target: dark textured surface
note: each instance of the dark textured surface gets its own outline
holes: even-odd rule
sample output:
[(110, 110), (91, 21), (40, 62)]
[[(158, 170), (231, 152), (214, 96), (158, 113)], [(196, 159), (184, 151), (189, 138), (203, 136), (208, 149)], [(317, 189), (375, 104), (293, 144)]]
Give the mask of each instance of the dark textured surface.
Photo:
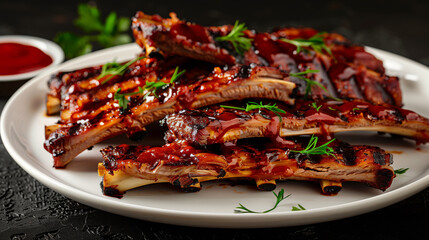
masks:
[[(294, 227), (269, 229), (209, 229), (174, 226), (137, 220), (112, 214), (89, 207), (69, 199), (43, 186), (18, 166), (9, 155), (1, 143), (0, 148), (0, 239), (266, 239), (267, 235), (273, 239), (429, 239), (427, 226), (429, 210), (429, 188), (396, 204), (367, 214), (332, 222)], [(176, 11), (180, 17), (206, 25), (233, 23), (237, 19), (246, 22), (249, 27), (262, 31), (267, 30), (274, 26), (308, 26), (327, 31), (336, 31), (357, 42), (399, 54), (429, 66), (429, 49), (426, 44), (429, 37), (429, 1), (356, 1), (352, 4), (341, 1), (264, 1), (253, 4), (249, 1), (230, 1), (214, 4), (207, 1), (111, 1), (96, 1), (104, 14), (112, 10), (123, 16), (131, 16), (139, 9), (151, 14), (158, 13), (165, 17), (169, 11)], [(0, 3), (0, 35), (13, 34), (31, 35), (52, 39), (58, 31), (73, 30), (72, 22), (76, 15), (76, 1), (2, 1)], [(0, 104), (1, 110), (8, 98), (2, 98)]]

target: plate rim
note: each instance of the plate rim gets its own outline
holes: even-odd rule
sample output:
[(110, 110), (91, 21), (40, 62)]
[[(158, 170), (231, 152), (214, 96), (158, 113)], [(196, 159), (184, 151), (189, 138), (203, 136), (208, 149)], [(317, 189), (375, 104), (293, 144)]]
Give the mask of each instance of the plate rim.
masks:
[[(253, 215), (245, 214), (234, 214), (231, 210), (231, 214), (207, 212), (195, 212), (183, 210), (171, 210), (160, 208), (137, 205), (130, 203), (122, 202), (106, 197), (106, 198), (78, 189), (41, 172), (38, 168), (19, 153), (16, 148), (11, 142), (7, 126), (8, 116), (4, 114), (11, 111), (13, 105), (24, 91), (56, 71), (69, 67), (79, 62), (83, 59), (98, 58), (98, 56), (117, 51), (133, 50), (137, 45), (134, 43), (114, 47), (94, 52), (71, 60), (63, 63), (37, 76), (26, 83), (17, 91), (13, 95), (5, 105), (1, 115), (0, 126), (1, 138), (6, 149), (17, 164), (23, 168), (26, 172), (44, 185), (59, 193), (77, 201), (98, 209), (129, 217), (158, 222), (178, 225), (204, 227), (241, 228), (256, 228), (269, 227), (292, 226), (329, 221), (358, 215), (379, 209), (393, 204), (411, 196), (429, 186), (429, 174), (417, 180), (391, 191), (378, 195), (355, 201), (334, 206), (330, 206), (302, 211), (295, 212), (291, 211), (281, 212), (274, 212), (262, 215), (258, 214)], [(133, 211), (146, 216), (142, 217), (130, 216), (127, 212), (125, 215), (123, 211), (124, 207), (127, 211)], [(285, 223), (284, 219), (295, 219), (293, 223)], [(395, 57), (402, 57), (392, 53), (386, 52)], [(377, 52), (379, 50), (371, 47), (371, 51)], [(415, 61), (405, 58), (406, 61), (413, 63)], [(264, 221), (270, 222), (270, 224), (260, 224)], [(338, 214), (328, 214), (333, 211)], [(429, 67), (424, 69), (429, 72)], [(365, 205), (363, 210), (361, 205)], [(238, 219), (240, 223), (237, 224)]]

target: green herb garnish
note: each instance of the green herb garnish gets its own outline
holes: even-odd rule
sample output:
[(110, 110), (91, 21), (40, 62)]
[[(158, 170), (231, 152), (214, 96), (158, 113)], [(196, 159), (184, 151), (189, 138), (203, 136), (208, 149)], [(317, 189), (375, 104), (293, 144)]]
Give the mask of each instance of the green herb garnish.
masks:
[(305, 81), (306, 83), (306, 88), (304, 98), (307, 98), (312, 89), (312, 86), (315, 85), (319, 87), (327, 93), (329, 94), (328, 90), (320, 83), (316, 81), (310, 79), (303, 76), (304, 75), (312, 73), (316, 73), (320, 71), (318, 70), (306, 70), (306, 71), (295, 73), (289, 73), (290, 76), (298, 78)]
[(179, 72), (179, 67), (176, 67), (176, 68), (170, 80), (170, 84), (174, 84), (178, 79), (181, 76), (187, 71), (185, 70), (183, 70)]
[(323, 105), (317, 106), (318, 105), (314, 102), (311, 103), (313, 104), (309, 104), (309, 106), (314, 108), (314, 110), (315, 108), (318, 113), (319, 110), (322, 106)]
[(262, 109), (266, 109), (274, 113), (279, 117), (280, 121), (282, 121), (282, 118), (280, 114), (278, 113), (285, 113), (287, 112), (282, 109), (278, 108), (276, 105), (276, 103), (272, 104), (262, 104), (262, 102), (258, 103), (254, 102), (248, 102), (246, 106), (246, 108), (231, 106), (224, 105), (220, 105), (221, 107), (226, 108), (235, 109), (245, 111), (247, 112), (250, 111), (257, 109), (260, 111)]
[(179, 77), (185, 73), (185, 69), (179, 72), (179, 68), (177, 66), (171, 78), (169, 83), (161, 82), (160, 81), (156, 82), (146, 82), (145, 86), (143, 88), (139, 87), (138, 88), (139, 90), (135, 92), (127, 93), (119, 93), (121, 92), (121, 88), (120, 88), (115, 92), (114, 99), (119, 101), (118, 102), (119, 106), (125, 110), (128, 106), (129, 101), (127, 97), (128, 96), (136, 95), (138, 94), (142, 94), (144, 90), (148, 90), (148, 94), (147, 92), (144, 97), (145, 98), (152, 93), (157, 99), (158, 97), (157, 93), (158, 89), (160, 89), (165, 87), (171, 84), (173, 84), (177, 81)]
[(144, 55), (143, 57), (139, 57), (129, 61), (126, 63), (121, 65), (115, 61), (107, 63), (102, 66), (102, 70), (100, 74), (96, 79), (99, 80), (108, 75), (110, 75), (110, 76), (102, 81), (101, 84), (105, 84), (106, 83), (112, 78), (115, 76), (122, 76), (130, 65), (137, 61), (142, 59), (145, 58)]
[(306, 148), (302, 150), (290, 150), (291, 152), (295, 152), (307, 155), (326, 155), (335, 157), (333, 148), (328, 146), (329, 144), (335, 140), (335, 138), (324, 144), (317, 147), (318, 137), (312, 135), (308, 144)]
[(296, 52), (299, 53), (303, 48), (304, 47), (312, 48), (315, 52), (323, 53), (323, 50), (327, 52), (329, 55), (333, 56), (331, 49), (325, 44), (324, 39), (320, 36), (324, 33), (322, 32), (321, 32), (308, 39), (303, 39), (299, 38), (295, 39), (291, 39), (281, 38), (280, 40), (291, 44), (296, 46), (297, 47)]
[(121, 88), (120, 88), (115, 92), (114, 97), (115, 100), (118, 100), (118, 103), (121, 108), (125, 110), (126, 108), (127, 110), (129, 101), (127, 98), (127, 96), (135, 95), (144, 93), (143, 92), (143, 89), (140, 87), (138, 87), (139, 90), (135, 92), (127, 93), (119, 93), (121, 92)]
[(292, 207), (291, 211), (297, 211), (306, 210), (302, 205), (298, 204), (298, 207), (294, 206)]
[(283, 110), (278, 108), (276, 105), (276, 103), (269, 105), (271, 104), (265, 104), (265, 105), (260, 102), (259, 104), (255, 102), (248, 102), (246, 107), (246, 111), (250, 111), (256, 109), (266, 109), (273, 112), (279, 116), (280, 117), (279, 113), (285, 113), (287, 112)]
[(58, 33), (54, 40), (61, 46), (64, 51), (66, 58), (72, 58), (91, 52), (93, 47), (93, 43), (97, 43), (103, 47), (110, 47), (131, 42), (131, 37), (127, 34), (130, 24), (130, 19), (126, 17), (117, 17), (116, 12), (111, 12), (106, 18), (104, 22), (101, 19), (101, 14), (97, 7), (87, 4), (78, 4), (78, 17), (74, 23), (76, 27), (86, 33), (83, 35), (79, 35), (69, 32)]
[(273, 193), (276, 198), (276, 202), (274, 206), (270, 209), (260, 212), (250, 210), (239, 203), (239, 207), (235, 207), (237, 208), (233, 211), (236, 213), (267, 213), (273, 210), (277, 207), (279, 203), (291, 195), (291, 194), (284, 196), (284, 189), (281, 189), (277, 195), (273, 190)]
[(161, 82), (162, 81), (154, 82), (146, 82), (145, 86), (143, 88), (146, 90), (148, 90), (148, 93), (144, 96), (145, 98), (151, 94), (153, 94), (156, 98), (160, 98), (159, 97), (156, 92), (160, 89), (164, 88), (169, 85), (171, 84), (175, 85), (174, 84), (178, 79), (178, 78), (186, 72), (186, 70), (183, 70), (179, 72), (179, 67), (176, 67), (176, 68), (171, 78), (169, 83)]
[(239, 24), (239, 23), (238, 19), (235, 23), (233, 28), (229, 34), (225, 36), (219, 37), (216, 38), (217, 41), (226, 41), (230, 42), (233, 46), (236, 52), (240, 55), (244, 55), (244, 53), (250, 49), (252, 45), (250, 42), (254, 40), (244, 37), (244, 31), (248, 30), (244, 23)]
[(398, 175), (400, 175), (405, 173), (410, 169), (408, 168), (401, 168), (394, 170), (394, 173)]
[(144, 97), (145, 98), (151, 94), (157, 98), (159, 98), (159, 97), (156, 92), (160, 89), (164, 88), (166, 86), (170, 84), (163, 82), (146, 82), (145, 86), (144, 87), (145, 90), (148, 90), (148, 94), (147, 92)]

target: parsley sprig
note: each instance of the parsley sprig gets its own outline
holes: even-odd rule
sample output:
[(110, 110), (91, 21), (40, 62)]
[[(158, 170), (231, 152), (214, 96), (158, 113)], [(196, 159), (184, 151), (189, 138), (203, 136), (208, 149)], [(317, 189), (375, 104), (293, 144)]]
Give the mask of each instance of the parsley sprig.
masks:
[(297, 211), (306, 210), (302, 205), (298, 204), (297, 206), (299, 207), (294, 206), (292, 207), (291, 211)]
[(305, 99), (307, 99), (309, 95), (312, 90), (313, 85), (314, 85), (320, 88), (329, 95), (328, 96), (328, 97), (336, 101), (341, 101), (341, 99), (331, 96), (329, 92), (324, 86), (323, 84), (305, 77), (306, 74), (310, 74), (319, 72), (319, 70), (312, 70), (310, 69), (308, 70), (296, 73), (289, 73), (290, 76), (295, 77), (302, 80), (306, 82), (306, 88), (304, 96)]
[(246, 108), (239, 107), (233, 106), (224, 105), (220, 105), (221, 107), (226, 108), (235, 109), (244, 111), (248, 112), (257, 109), (260, 111), (262, 109), (266, 109), (274, 113), (279, 117), (280, 121), (283, 119), (279, 113), (286, 113), (286, 111), (277, 107), (276, 104), (277, 103), (271, 104), (263, 104), (262, 102), (258, 103), (254, 102), (249, 102), (246, 104)]
[(187, 70), (183, 70), (179, 72), (179, 67), (176, 67), (170, 80), (170, 84), (174, 84), (186, 71)]
[(298, 78), (305, 81), (306, 83), (306, 88), (304, 98), (307, 98), (311, 91), (313, 85), (317, 86), (327, 93), (329, 94), (328, 90), (324, 87), (324, 85), (318, 82), (305, 77), (305, 75), (319, 72), (319, 70), (306, 70), (306, 71), (295, 73), (291, 73), (289, 74), (290, 76)]
[(291, 152), (295, 152), (307, 155), (326, 155), (335, 157), (333, 148), (328, 146), (329, 144), (335, 140), (335, 138), (324, 144), (317, 147), (318, 137), (312, 135), (308, 144), (306, 148), (302, 150), (290, 150)]
[(138, 91), (134, 92), (126, 93), (119, 93), (121, 92), (121, 88), (120, 88), (116, 91), (114, 95), (114, 99), (117, 100), (120, 107), (125, 110), (128, 108), (128, 102), (129, 104), (128, 96), (136, 95), (138, 94), (142, 94), (145, 90), (149, 91), (144, 95), (144, 99), (147, 97), (151, 94), (158, 98), (157, 91), (166, 87), (171, 84), (175, 84), (175, 83), (181, 75), (182, 75), (187, 71), (183, 70), (179, 72), (179, 67), (176, 67), (176, 68), (171, 78), (169, 83), (161, 82), (162, 81), (154, 82), (146, 82), (145, 86), (141, 87), (138, 87)]
[(395, 170), (394, 169), (394, 173), (398, 175), (404, 174), (410, 169), (408, 168), (400, 168)]
[(314, 102), (313, 101), (310, 105), (309, 103), (309, 106), (315, 109), (316, 109), (317, 113), (319, 111), (322, 106), (323, 105), (316, 106), (318, 105)]
[(244, 33), (247, 29), (247, 27), (245, 27), (245, 23), (240, 24), (238, 20), (234, 24), (233, 28), (229, 34), (225, 36), (219, 37), (216, 38), (217, 41), (226, 41), (230, 42), (233, 46), (236, 52), (240, 55), (244, 55), (244, 53), (250, 49), (252, 45), (251, 42), (254, 40), (244, 37)]
[(128, 63), (120, 64), (115, 61), (107, 63), (102, 66), (102, 70), (100, 74), (96, 79), (99, 80), (108, 75), (110, 76), (108, 77), (101, 82), (101, 84), (105, 84), (106, 83), (115, 76), (122, 76), (128, 68), (129, 66), (135, 62), (144, 58), (145, 58), (143, 55), (142, 57), (138, 57), (127, 62)]
[(281, 189), (277, 194), (273, 191), (274, 196), (276, 197), (276, 202), (274, 206), (270, 209), (263, 211), (260, 212), (251, 210), (245, 207), (240, 203), (239, 202), (239, 206), (233, 211), (236, 213), (267, 213), (272, 211), (275, 209), (276, 209), (280, 202), (289, 197), (291, 194), (284, 196), (284, 189)]
[(174, 72), (171, 78), (169, 83), (161, 82), (162, 81), (154, 82), (146, 82), (145, 86), (144, 87), (145, 90), (148, 90), (148, 92), (145, 96), (145, 98), (151, 94), (155, 96), (157, 98), (159, 98), (158, 94), (157, 96), (157, 91), (166, 87), (171, 84), (173, 84), (173, 86), (180, 76), (182, 76), (186, 71), (187, 70), (183, 70), (179, 72), (179, 67), (176, 67)]
[(128, 100), (127, 96), (138, 95), (136, 94), (141, 94), (143, 93), (143, 89), (140, 87), (138, 87), (138, 91), (134, 92), (126, 93), (119, 93), (121, 92), (121, 88), (118, 88), (114, 95), (114, 99), (119, 101), (118, 102), (119, 106), (123, 109), (126, 110), (128, 107), (129, 100)]
[(130, 25), (130, 19), (127, 17), (118, 17), (114, 11), (110, 13), (103, 22), (101, 18), (101, 14), (98, 8), (89, 4), (78, 4), (78, 17), (74, 22), (75, 26), (84, 32), (84, 35), (79, 35), (69, 32), (62, 32), (57, 34), (54, 40), (61, 46), (64, 51), (66, 58), (73, 58), (91, 52), (93, 48), (93, 43), (97, 43), (103, 47), (110, 47), (131, 42), (132, 39), (128, 33)]
[(323, 51), (326, 51), (329, 55), (333, 56), (331, 49), (326, 45), (322, 36), (323, 32), (321, 32), (308, 39), (303, 39), (299, 38), (295, 39), (291, 39), (281, 38), (282, 41), (289, 43), (296, 46), (297, 47), (296, 51), (297, 53), (301, 52), (304, 47), (311, 48), (316, 52), (323, 53)]

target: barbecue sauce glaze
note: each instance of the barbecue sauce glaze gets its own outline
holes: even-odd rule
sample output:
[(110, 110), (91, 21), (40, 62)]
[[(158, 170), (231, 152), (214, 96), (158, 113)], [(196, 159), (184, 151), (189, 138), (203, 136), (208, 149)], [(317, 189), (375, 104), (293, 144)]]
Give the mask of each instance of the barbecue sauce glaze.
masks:
[[(179, 20), (175, 15), (170, 19), (163, 19), (159, 17), (149, 16), (139, 12), (133, 22), (134, 32), (137, 39), (142, 38), (147, 42), (151, 43), (151, 49), (158, 49), (167, 52), (215, 63), (219, 65), (254, 64), (276, 67), (286, 72), (296, 73), (312, 69), (320, 72), (305, 76), (322, 84), (327, 89), (329, 93), (324, 92), (321, 88), (313, 87), (311, 95), (315, 99), (322, 99), (328, 96), (343, 98), (365, 99), (374, 104), (385, 103), (400, 106), (402, 105), (402, 98), (397, 78), (386, 76), (382, 62), (374, 56), (366, 51), (364, 47), (353, 44), (339, 34), (331, 33), (322, 33), (310, 28), (297, 29), (291, 28), (284, 28), (268, 33), (258, 33), (252, 30), (245, 30), (242, 35), (251, 40), (253, 46), (242, 55), (237, 54), (230, 41), (220, 41), (218, 37), (227, 36), (231, 31), (233, 26), (203, 27), (199, 25)], [(305, 47), (299, 51), (295, 45), (283, 41), (283, 39), (310, 39), (316, 35), (322, 39), (330, 51), (315, 52), (311, 47)], [(300, 83), (299, 90), (300, 94), (304, 94), (307, 83), (295, 78), (291, 79), (295, 82)]]
[[(366, 102), (357, 100), (353, 101), (336, 101), (328, 100), (315, 102), (304, 100), (297, 100), (293, 106), (287, 105), (280, 102), (276, 102), (276, 106), (280, 109), (285, 111), (285, 113), (278, 112), (276, 113), (263, 108), (254, 110), (248, 112), (241, 110), (230, 108), (228, 106), (233, 107), (246, 108), (243, 102), (230, 102), (222, 104), (225, 107), (217, 106), (212, 106), (204, 108), (200, 110), (193, 110), (185, 109), (177, 113), (178, 121), (183, 121), (193, 129), (205, 131), (214, 132), (216, 137), (215, 139), (207, 139), (207, 144), (215, 144), (223, 142), (224, 135), (233, 130), (239, 130), (245, 128), (243, 124), (253, 119), (263, 118), (269, 121), (265, 130), (264, 136), (269, 138), (278, 146), (283, 147), (294, 146), (279, 136), (280, 130), (282, 124), (293, 127), (293, 121), (305, 120), (309, 124), (314, 124), (314, 127), (320, 127), (323, 132), (325, 125), (344, 124), (363, 119), (370, 121), (385, 121), (400, 124), (404, 121), (412, 121), (425, 122), (426, 120), (415, 112), (388, 105), (373, 105)], [(200, 141), (200, 136), (198, 133), (187, 136), (182, 135), (182, 139), (186, 139), (190, 142), (198, 145)], [(177, 124), (169, 124), (170, 130), (179, 134), (184, 131), (174, 129)], [(329, 139), (333, 138), (328, 130), (322, 133)], [(262, 101), (263, 104), (273, 104), (273, 102), (266, 101)]]
[[(381, 167), (392, 164), (392, 156), (377, 147), (365, 146), (354, 146), (338, 141), (334, 141), (330, 145), (334, 150), (334, 156), (322, 155), (309, 155), (291, 151), (291, 149), (274, 147), (267, 145), (268, 141), (261, 139), (249, 140), (212, 146), (208, 149), (202, 149), (191, 146), (184, 141), (180, 141), (167, 144), (161, 147), (135, 146), (125, 144), (114, 147), (108, 147), (102, 150), (104, 161), (104, 166), (112, 175), (117, 170), (127, 172), (128, 167), (134, 168), (143, 174), (154, 177), (154, 183), (158, 173), (161, 178), (168, 177), (170, 183), (185, 189), (198, 182), (198, 175), (188, 174), (187, 170), (198, 169), (205, 171), (214, 171), (216, 175), (201, 175), (221, 178), (242, 177), (257, 180), (282, 180), (293, 176), (300, 168), (309, 171), (317, 171), (319, 164), (326, 165), (332, 163), (338, 166), (356, 166), (363, 163), (375, 169), (378, 180), (374, 183), (376, 188), (385, 189), (390, 185), (394, 173)], [(302, 150), (308, 143), (310, 137), (296, 137), (287, 139), (295, 144), (293, 150)], [(321, 138), (321, 144), (327, 140)]]

